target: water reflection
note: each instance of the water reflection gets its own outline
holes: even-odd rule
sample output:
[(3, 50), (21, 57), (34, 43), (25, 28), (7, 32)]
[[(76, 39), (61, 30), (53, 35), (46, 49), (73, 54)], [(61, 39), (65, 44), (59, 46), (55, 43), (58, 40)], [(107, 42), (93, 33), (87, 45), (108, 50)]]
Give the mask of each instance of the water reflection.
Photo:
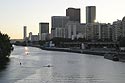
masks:
[(24, 47), (25, 53), (27, 55), (29, 55), (30, 51), (29, 53), (29, 48), (28, 47)]
[[(82, 78), (83, 78), (80, 74), (81, 70), (81, 66), (82, 66), (80, 63), (80, 59), (81, 57), (74, 56), (74, 54), (72, 57), (72, 53), (67, 55), (67, 53), (59, 53), (59, 55), (57, 51), (57, 55), (56, 55), (52, 58), (54, 66), (54, 68), (52, 70), (52, 76), (53, 74), (52, 78), (53, 76), (52, 80), (53, 78), (53, 83), (80, 83)], [(66, 56), (61, 56), (64, 55)]]
[(7, 58), (4, 60), (0, 61), (0, 72), (6, 69), (10, 61), (10, 60), (11, 59)]
[[(0, 80), (4, 75), (3, 71), (4, 73), (8, 67), (9, 63), (10, 63), (10, 59), (8, 58), (4, 61), (0, 61)], [(2, 83), (1, 81), (0, 83)]]

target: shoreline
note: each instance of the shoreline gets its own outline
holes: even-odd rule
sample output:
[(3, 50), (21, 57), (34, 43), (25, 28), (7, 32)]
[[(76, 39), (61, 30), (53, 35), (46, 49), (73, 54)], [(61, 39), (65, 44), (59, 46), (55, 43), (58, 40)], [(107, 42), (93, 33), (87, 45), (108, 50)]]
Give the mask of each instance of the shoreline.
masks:
[[(40, 48), (40, 49), (49, 51), (53, 51), (66, 52), (77, 53), (84, 54), (88, 54), (100, 56), (104, 56), (104, 57), (105, 59), (114, 60), (110, 58), (113, 58), (113, 55), (118, 53), (117, 51), (113, 51), (105, 50), (107, 51), (103, 50), (95, 50), (87, 49), (83, 49), (69, 48), (65, 48), (51, 47), (45, 47), (38, 45), (30, 45), (28, 46), (35, 47)], [(120, 62), (125, 62), (125, 52), (119, 52), (118, 57), (119, 56), (118, 58)], [(111, 56), (108, 56), (104, 54), (108, 54)], [(106, 56), (106, 59), (105, 57)]]
[(87, 50), (79, 49), (74, 49), (68, 48), (64, 48), (50, 47), (38, 47), (43, 50), (54, 51), (67, 52), (77, 53), (86, 54), (98, 55), (102, 56), (106, 53), (104, 52), (95, 51), (91, 51), (88, 49), (89, 50), (85, 49)]
[[(98, 51), (87, 49), (76, 49), (64, 48), (50, 47), (38, 47), (43, 50), (54, 51), (67, 52), (77, 53), (84, 54), (88, 54), (100, 56), (104, 56), (104, 58), (109, 60), (116, 61), (112, 59), (115, 57), (114, 56), (114, 54), (118, 54), (117, 53), (116, 51), (105, 51), (101, 50), (103, 51)], [(125, 52), (119, 52), (117, 59), (118, 57), (118, 61), (123, 62), (125, 62)], [(105, 55), (107, 54), (111, 55), (109, 56)], [(106, 57), (107, 58), (105, 58), (105, 57)]]

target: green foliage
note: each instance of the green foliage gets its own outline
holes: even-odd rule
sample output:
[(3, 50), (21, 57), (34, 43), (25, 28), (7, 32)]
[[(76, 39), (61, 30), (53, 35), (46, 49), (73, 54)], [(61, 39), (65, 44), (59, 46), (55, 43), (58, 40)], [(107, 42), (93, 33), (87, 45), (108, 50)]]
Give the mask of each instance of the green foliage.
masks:
[(0, 31), (0, 58), (4, 58), (9, 57), (11, 52), (12, 46), (10, 42), (10, 37), (6, 34), (2, 34)]

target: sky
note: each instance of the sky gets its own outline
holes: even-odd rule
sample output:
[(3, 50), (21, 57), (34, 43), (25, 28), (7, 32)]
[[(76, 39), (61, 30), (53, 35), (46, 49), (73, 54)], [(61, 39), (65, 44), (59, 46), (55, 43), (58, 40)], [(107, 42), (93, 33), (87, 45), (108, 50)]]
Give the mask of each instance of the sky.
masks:
[(118, 19), (122, 20), (122, 19), (125, 15), (125, 0), (0, 0), (0, 31), (3, 33), (7, 33), (11, 38), (12, 39), (19, 39), (23, 38), (23, 26), (27, 26), (27, 33), (32, 32), (34, 33), (32, 34), (38, 34), (39, 30), (39, 23), (42, 22), (48, 22), (50, 23), (50, 27), (48, 28), (51, 28), (51, 16), (65, 16), (66, 14), (66, 9), (69, 7), (80, 8), (81, 10), (81, 22), (84, 23), (85, 23), (85, 18), (86, 20), (85, 13), (85, 7), (88, 6), (96, 6), (96, 21), (103, 23), (112, 23), (112, 22), (117, 20)]

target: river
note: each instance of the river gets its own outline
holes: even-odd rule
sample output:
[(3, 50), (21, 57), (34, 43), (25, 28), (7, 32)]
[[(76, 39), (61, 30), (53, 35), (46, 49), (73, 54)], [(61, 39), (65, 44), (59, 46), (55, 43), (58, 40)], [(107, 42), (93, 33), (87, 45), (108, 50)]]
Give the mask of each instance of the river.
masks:
[[(14, 46), (15, 50), (11, 53), (10, 57), (10, 61), (5, 65), (5, 68), (0, 70), (0, 83), (125, 83), (125, 63), (121, 62), (116, 62), (109, 60), (103, 58), (105, 57), (101, 56), (91, 55), (86, 54), (70, 53), (66, 52), (48, 51), (42, 50), (38, 48), (32, 47), (28, 47)], [(49, 68), (48, 66), (49, 64)]]

